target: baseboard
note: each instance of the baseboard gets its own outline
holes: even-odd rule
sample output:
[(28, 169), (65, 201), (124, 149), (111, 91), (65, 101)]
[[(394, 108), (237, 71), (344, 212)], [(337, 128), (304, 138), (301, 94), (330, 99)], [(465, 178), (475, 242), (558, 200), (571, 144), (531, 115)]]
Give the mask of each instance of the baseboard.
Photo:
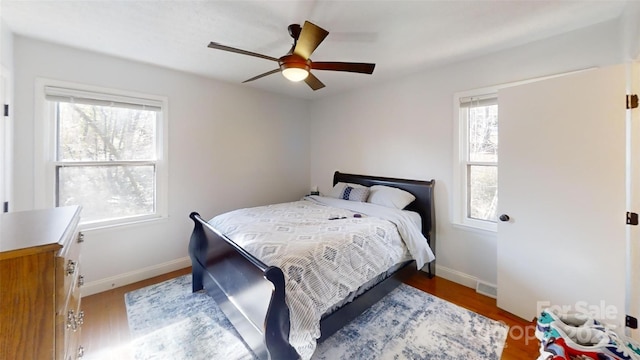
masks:
[(478, 282), (482, 282), (477, 278), (462, 272), (445, 267), (444, 266), (436, 265), (436, 272), (437, 276), (441, 277), (448, 280), (452, 281), (475, 290), (477, 287)]
[(475, 277), (459, 271), (437, 265), (437, 270), (436, 274), (441, 277), (473, 289), (478, 293), (493, 298), (497, 298), (497, 285), (486, 282)]
[(459, 271), (455, 270), (436, 264), (436, 272), (437, 276), (441, 277), (448, 280), (455, 282), (464, 286), (469, 287), (475, 289), (478, 279), (475, 277)]
[(147, 279), (173, 271), (185, 268), (191, 266), (191, 262), (189, 257), (185, 257), (160, 264), (140, 269), (95, 281), (85, 283), (81, 289), (81, 296), (84, 297), (133, 283)]

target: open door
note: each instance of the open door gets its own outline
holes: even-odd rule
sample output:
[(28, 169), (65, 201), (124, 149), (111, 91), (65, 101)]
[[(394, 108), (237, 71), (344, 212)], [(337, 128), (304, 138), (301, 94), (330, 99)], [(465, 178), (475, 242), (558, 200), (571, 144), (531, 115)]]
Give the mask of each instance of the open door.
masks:
[(8, 78), (6, 70), (2, 67), (0, 67), (0, 212), (6, 212), (5, 203), (8, 208), (9, 195), (8, 186), (9, 182), (7, 177), (10, 173), (9, 148), (9, 118), (5, 114), (4, 110), (5, 104), (8, 104)]
[[(628, 135), (627, 160), (627, 210), (636, 213), (640, 213), (640, 108), (633, 108), (633, 100), (629, 97), (627, 113), (627, 131)], [(628, 225), (627, 230), (627, 254), (626, 285), (627, 289), (626, 308), (626, 314), (636, 319), (640, 319), (640, 225)], [(627, 68), (627, 91), (628, 95), (640, 94), (640, 72), (638, 63), (628, 63)], [(640, 332), (637, 328), (627, 327), (627, 335), (640, 342)]]
[(626, 234), (625, 215), (625, 165), (626, 131), (625, 126), (626, 70), (623, 65), (576, 73), (499, 90), (499, 214), (507, 214), (510, 220), (498, 223), (497, 306), (530, 321), (545, 307), (569, 310), (585, 311), (609, 323), (623, 325), (625, 312)]

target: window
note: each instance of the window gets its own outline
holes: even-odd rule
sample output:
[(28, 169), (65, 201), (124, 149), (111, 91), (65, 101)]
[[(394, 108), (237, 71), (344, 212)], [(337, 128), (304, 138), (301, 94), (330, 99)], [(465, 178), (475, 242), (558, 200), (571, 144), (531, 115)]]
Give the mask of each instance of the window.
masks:
[(472, 95), (467, 94), (456, 96), (457, 122), (457, 138), (456, 155), (457, 164), (455, 172), (456, 188), (456, 222), (462, 225), (488, 230), (496, 230), (498, 191), (498, 105), (496, 93)]
[(166, 99), (105, 89), (88, 89), (82, 86), (41, 81), (43, 116), (45, 123), (44, 129), (45, 144), (43, 163), (45, 184), (44, 199), (45, 204), (51, 206), (82, 205), (81, 223), (92, 227), (113, 225), (162, 217), (166, 216), (166, 162), (165, 119)]

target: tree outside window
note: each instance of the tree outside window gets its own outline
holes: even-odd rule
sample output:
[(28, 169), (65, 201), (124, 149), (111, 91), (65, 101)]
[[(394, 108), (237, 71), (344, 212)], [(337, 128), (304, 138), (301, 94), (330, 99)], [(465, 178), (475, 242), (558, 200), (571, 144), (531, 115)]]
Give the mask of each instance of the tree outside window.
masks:
[(81, 85), (63, 84), (68, 86), (43, 84), (46, 131), (51, 144), (45, 150), (50, 153), (42, 161), (46, 185), (45, 201), (55, 206), (82, 205), (81, 225), (107, 226), (164, 217), (166, 216), (166, 151), (164, 110), (167, 99), (135, 97), (123, 92), (119, 94), (113, 90), (103, 92), (85, 89)]
[(148, 110), (61, 102), (56, 102), (57, 126), (56, 202), (58, 206), (73, 205), (83, 205), (83, 221), (87, 222), (149, 214), (154, 212), (155, 176), (155, 133), (157, 112)]
[(483, 229), (495, 229), (495, 224), (497, 220), (498, 188), (498, 111), (497, 95), (493, 94), (473, 96), (457, 97), (458, 121), (456, 128), (458, 132), (456, 159), (459, 165), (454, 169), (457, 183), (456, 204), (456, 222), (460, 224)]

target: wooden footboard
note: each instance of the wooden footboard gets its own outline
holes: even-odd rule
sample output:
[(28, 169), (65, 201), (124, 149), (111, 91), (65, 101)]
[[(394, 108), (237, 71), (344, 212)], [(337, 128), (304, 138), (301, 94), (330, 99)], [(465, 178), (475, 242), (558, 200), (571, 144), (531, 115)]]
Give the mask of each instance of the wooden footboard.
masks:
[(194, 292), (204, 289), (212, 296), (247, 344), (259, 359), (299, 359), (298, 354), (288, 341), (290, 328), (289, 310), (285, 302), (285, 289), (284, 276), (280, 268), (267, 266), (215, 229), (194, 212), (190, 216), (195, 225), (190, 239), (189, 252), (192, 262), (193, 288)]

